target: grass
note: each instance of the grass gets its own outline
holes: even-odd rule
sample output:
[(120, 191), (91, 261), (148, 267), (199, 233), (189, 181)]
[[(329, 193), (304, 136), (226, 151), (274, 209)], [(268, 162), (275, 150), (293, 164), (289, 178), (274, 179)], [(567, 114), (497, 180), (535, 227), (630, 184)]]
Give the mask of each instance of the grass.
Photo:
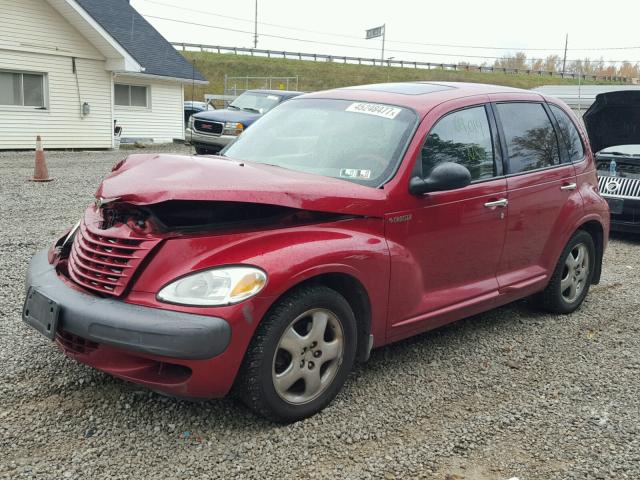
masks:
[[(209, 80), (210, 84), (205, 86), (196, 86), (194, 99), (202, 101), (204, 93), (219, 94), (224, 93), (224, 76), (272, 76), (276, 77), (299, 76), (298, 89), (304, 91), (314, 91), (346, 86), (393, 81), (427, 80), (432, 81), (457, 81), (487, 83), (528, 89), (549, 84), (562, 84), (566, 85), (577, 84), (577, 80), (521, 74), (511, 74), (471, 71), (458, 71), (438, 69), (429, 70), (408, 68), (307, 61), (204, 52), (188, 52), (182, 52), (189, 61), (195, 60), (197, 69)], [(185, 99), (191, 99), (191, 86), (185, 87)], [(583, 84), (592, 84), (597, 83), (592, 81)]]

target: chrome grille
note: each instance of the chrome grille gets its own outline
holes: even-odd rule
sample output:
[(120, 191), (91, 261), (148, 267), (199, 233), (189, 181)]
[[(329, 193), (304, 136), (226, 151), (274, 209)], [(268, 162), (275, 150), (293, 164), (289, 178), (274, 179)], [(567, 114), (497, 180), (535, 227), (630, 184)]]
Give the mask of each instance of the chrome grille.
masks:
[(196, 131), (207, 134), (219, 135), (222, 134), (224, 128), (224, 124), (219, 122), (207, 121), (195, 119), (194, 122), (194, 127)]
[[(132, 236), (132, 231), (126, 226), (104, 230), (100, 230), (96, 227), (89, 227), (84, 219), (77, 233), (72, 247), (68, 265), (69, 275), (72, 280), (83, 287), (108, 295), (119, 296), (124, 292), (137, 268), (152, 248), (157, 244), (158, 240)], [(97, 225), (99, 222), (91, 222)]]
[(640, 179), (620, 177), (600, 176), (598, 179), (599, 190), (602, 196), (609, 197), (624, 198), (635, 199), (640, 198)]

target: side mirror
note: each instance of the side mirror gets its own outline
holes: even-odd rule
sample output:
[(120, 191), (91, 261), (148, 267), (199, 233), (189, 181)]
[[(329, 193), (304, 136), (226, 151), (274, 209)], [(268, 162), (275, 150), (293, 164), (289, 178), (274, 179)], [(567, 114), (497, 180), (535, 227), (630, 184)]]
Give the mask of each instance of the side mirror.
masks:
[(471, 174), (467, 168), (457, 163), (449, 162), (445, 162), (439, 164), (433, 168), (429, 176), (425, 178), (415, 177), (411, 178), (409, 186), (409, 192), (414, 195), (420, 195), (430, 192), (452, 190), (467, 187), (471, 182)]

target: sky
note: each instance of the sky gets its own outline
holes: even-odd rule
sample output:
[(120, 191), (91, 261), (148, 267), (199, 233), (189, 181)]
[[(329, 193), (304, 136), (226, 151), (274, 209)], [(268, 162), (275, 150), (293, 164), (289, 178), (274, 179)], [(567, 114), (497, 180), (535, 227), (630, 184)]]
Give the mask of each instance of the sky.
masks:
[[(457, 0), (422, 1), (397, 0), (377, 1), (351, 0), (258, 0), (258, 48), (299, 52), (381, 58), (381, 38), (365, 40), (365, 29), (386, 24), (385, 59), (449, 63), (465, 61), (474, 64), (493, 64), (495, 58), (526, 49), (540, 49), (526, 51), (528, 58), (542, 58), (552, 54), (563, 55), (565, 35), (569, 36), (567, 59), (597, 59), (640, 62), (640, 37), (637, 24), (640, 17), (640, 1), (587, 1), (536, 0), (532, 2), (508, 1), (487, 0), (483, 1)], [(238, 47), (253, 47), (255, 0), (131, 0), (131, 4), (170, 41)]]

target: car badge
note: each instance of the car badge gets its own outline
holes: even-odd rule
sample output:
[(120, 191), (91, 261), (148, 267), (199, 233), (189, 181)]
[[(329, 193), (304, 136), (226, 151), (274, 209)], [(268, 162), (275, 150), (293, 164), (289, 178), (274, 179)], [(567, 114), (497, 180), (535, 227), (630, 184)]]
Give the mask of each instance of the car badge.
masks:
[(621, 184), (619, 181), (615, 180), (611, 180), (606, 184), (605, 189), (607, 192), (611, 193), (615, 193), (620, 188)]

